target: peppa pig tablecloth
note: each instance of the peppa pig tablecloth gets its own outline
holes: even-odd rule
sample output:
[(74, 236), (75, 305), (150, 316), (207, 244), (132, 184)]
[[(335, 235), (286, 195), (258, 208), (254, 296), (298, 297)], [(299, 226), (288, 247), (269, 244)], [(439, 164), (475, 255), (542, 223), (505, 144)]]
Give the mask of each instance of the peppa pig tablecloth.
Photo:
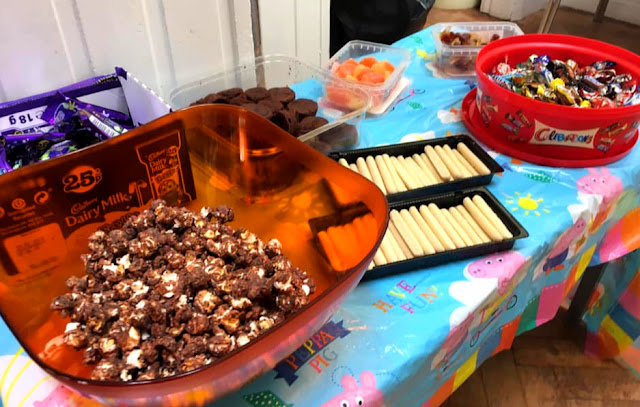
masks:
[[(529, 238), (518, 242), (511, 251), (362, 283), (348, 298), (332, 319), (317, 333), (271, 371), (211, 406), (219, 407), (266, 406), (378, 407), (385, 406), (438, 406), (489, 357), (510, 347), (515, 336), (551, 320), (589, 265), (610, 262), (584, 316), (589, 330), (587, 352), (597, 357), (615, 358), (630, 368), (640, 370), (640, 251), (634, 251), (640, 244), (640, 145), (624, 159), (607, 167), (582, 169), (545, 168), (525, 163), (500, 154), (492, 154), (505, 169), (488, 188), (531, 234)], [(435, 49), (428, 29), (404, 39), (395, 44), (411, 50), (414, 58), (405, 75), (413, 82), (390, 112), (377, 118), (368, 118), (363, 124), (363, 147), (467, 133), (460, 116), (461, 100), (475, 85), (473, 81), (441, 79), (430, 58)], [(0, 398), (6, 407), (98, 405), (71, 393), (40, 370), (24, 353), (0, 319)], [(198, 394), (183, 403), (197, 402)]]

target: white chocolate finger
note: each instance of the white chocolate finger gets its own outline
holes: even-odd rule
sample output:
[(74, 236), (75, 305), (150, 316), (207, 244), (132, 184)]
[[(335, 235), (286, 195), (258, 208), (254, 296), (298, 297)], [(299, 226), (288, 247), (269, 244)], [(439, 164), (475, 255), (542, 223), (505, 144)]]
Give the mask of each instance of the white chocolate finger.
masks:
[(477, 170), (479, 174), (483, 175), (487, 175), (491, 173), (487, 166), (463, 143), (461, 142), (457, 144), (457, 149), (468, 162)]
[(396, 171), (403, 182), (407, 187), (407, 189), (415, 189), (420, 187), (410, 174), (406, 171), (404, 167), (397, 157), (390, 157), (392, 163)]
[(423, 161), (422, 157), (417, 154), (413, 154), (412, 159), (418, 166), (421, 169), (426, 182), (430, 185), (436, 184), (440, 182), (438, 177), (432, 173), (429, 167)]
[(442, 161), (453, 178), (454, 179), (458, 179), (462, 178), (462, 174), (457, 167), (451, 160), (442, 146), (438, 145), (434, 148), (438, 156)]
[(340, 158), (338, 162), (342, 165), (347, 168), (350, 168), (348, 163), (345, 158)]
[(359, 174), (361, 172), (359, 172), (357, 167), (356, 164), (349, 164), (349, 168), (353, 171)]
[(424, 252), (422, 248), (413, 235), (411, 231), (404, 221), (400, 213), (396, 210), (392, 210), (390, 213), (391, 220), (393, 224), (401, 235), (401, 237), (405, 242), (409, 248), (413, 256), (413, 257), (424, 256)]
[(479, 175), (478, 171), (465, 159), (457, 149), (453, 149), (452, 151), (454, 156), (456, 157), (458, 161), (466, 171), (467, 173), (472, 174), (469, 176), (474, 176)]
[(383, 154), (382, 157), (394, 181), (396, 188), (398, 192), (403, 192), (408, 190), (406, 186), (398, 174), (393, 163), (392, 162), (390, 156), (387, 154)]
[(479, 208), (475, 204), (470, 198), (466, 197), (463, 200), (463, 204), (473, 218), (492, 241), (502, 241), (502, 236), (499, 232), (485, 216)]
[(415, 177), (423, 186), (427, 186), (435, 184), (430, 175), (424, 171), (412, 157), (405, 157), (405, 161), (412, 170)]
[(445, 250), (444, 247), (440, 241), (417, 210), (416, 207), (413, 206), (409, 208), (409, 212), (430, 244), (432, 245), (436, 252), (441, 252)]
[(425, 152), (427, 156), (435, 168), (439, 175), (443, 181), (452, 181), (452, 176), (443, 162), (433, 147), (428, 144), (425, 148)]
[(440, 177), (440, 176), (433, 164), (427, 156), (426, 153), (422, 153), (419, 155), (423, 162), (429, 169), (434, 178), (437, 180), (437, 183), (441, 183), (445, 181)]
[(388, 225), (388, 229), (391, 242), (397, 257), (398, 257), (399, 261), (410, 259), (413, 257), (410, 250), (403, 240), (402, 237), (393, 224), (394, 223), (390, 221)]
[(378, 265), (375, 262), (375, 260), (371, 262), (368, 267), (367, 270), (371, 270), (372, 269), (376, 266)]
[(449, 211), (457, 223), (465, 232), (469, 238), (471, 242), (469, 245), (478, 245), (483, 243), (483, 242), (478, 235), (473, 227), (467, 221), (464, 217), (456, 207), (450, 207)]
[(370, 181), (374, 182), (373, 181), (365, 160), (361, 157), (358, 157), (356, 161), (356, 166), (358, 170), (358, 172)]
[(464, 242), (454, 229), (452, 225), (448, 221), (438, 206), (432, 203), (428, 205), (428, 208), (443, 228), (446, 233), (450, 237), (456, 248), (461, 248), (465, 247)]
[(399, 192), (396, 186), (392, 176), (388, 169), (386, 164), (381, 156), (376, 156), (374, 159), (377, 166), (381, 175), (382, 179), (388, 194), (393, 194)]
[(455, 166), (460, 175), (460, 178), (467, 178), (472, 176), (472, 174), (460, 163), (455, 155), (449, 145), (444, 145), (443, 148), (452, 165)]
[(366, 163), (371, 175), (373, 181), (380, 189), (386, 196), (387, 192), (385, 186), (383, 182), (377, 166), (373, 157), (369, 155), (366, 159)]
[[(406, 158), (402, 156), (396, 156), (397, 161), (404, 170), (407, 175), (411, 178), (414, 187), (409, 189), (416, 189), (425, 186), (423, 182), (419, 178), (411, 166), (409, 162), (407, 162)], [(402, 174), (401, 177), (402, 179)]]
[(443, 246), (445, 250), (455, 250), (456, 246), (448, 235), (438, 221), (431, 212), (426, 205), (420, 205), (419, 211), (423, 218), (427, 224), (437, 237)]
[(419, 225), (415, 222), (408, 209), (403, 209), (399, 212), (404, 222), (408, 227), (413, 236), (422, 249), (425, 255), (434, 254), (435, 250), (429, 241), (420, 229)]
[(482, 243), (487, 243), (492, 241), (489, 237), (482, 229), (463, 205), (458, 205), (456, 208), (480, 239)]
[(501, 235), (503, 239), (509, 239), (514, 237), (502, 221), (489, 206), (481, 196), (477, 195), (472, 198), (472, 200), (483, 213), (488, 220), (493, 224)]
[(442, 209), (442, 212), (447, 221), (449, 222), (460, 237), (466, 246), (471, 246), (474, 244), (473, 242), (466, 232), (455, 219), (450, 211), (446, 209)]
[(381, 243), (380, 248), (382, 251), (384, 256), (388, 263), (391, 263), (399, 261), (399, 257), (398, 257), (389, 237), (393, 238), (390, 231), (387, 230), (383, 239)]

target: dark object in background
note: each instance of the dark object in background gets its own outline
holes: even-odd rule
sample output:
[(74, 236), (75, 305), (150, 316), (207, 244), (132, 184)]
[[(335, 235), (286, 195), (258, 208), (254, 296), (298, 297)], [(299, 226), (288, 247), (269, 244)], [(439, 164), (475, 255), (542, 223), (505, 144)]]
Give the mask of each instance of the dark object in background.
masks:
[(386, 44), (390, 44), (408, 35), (420, 30), (424, 25), (428, 14), (436, 0), (332, 0), (330, 8), (330, 55), (334, 54), (349, 41), (356, 39)]

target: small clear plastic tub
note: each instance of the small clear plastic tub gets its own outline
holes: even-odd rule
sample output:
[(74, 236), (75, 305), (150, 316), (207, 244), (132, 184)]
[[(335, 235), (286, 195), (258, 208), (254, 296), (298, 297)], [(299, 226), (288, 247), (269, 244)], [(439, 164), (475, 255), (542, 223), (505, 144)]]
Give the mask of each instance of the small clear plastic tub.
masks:
[[(448, 76), (459, 77), (470, 77), (475, 76), (475, 63), (477, 55), (483, 46), (489, 43), (495, 34), (501, 39), (525, 34), (517, 24), (508, 22), (454, 22), (452, 23), (440, 23), (435, 25), (432, 29), (432, 33), (436, 49), (437, 64), (440, 71)], [(484, 45), (478, 46), (448, 45), (443, 43), (440, 36), (443, 31), (449, 31), (458, 34), (473, 34), (481, 40)]]
[[(340, 151), (358, 147), (360, 143), (360, 124), (371, 104), (371, 96), (355, 85), (342, 80), (336, 81), (332, 74), (318, 67), (310, 65), (292, 57), (281, 55), (268, 55), (257, 58), (253, 61), (181, 86), (172, 91), (169, 98), (171, 107), (176, 110), (187, 107), (197, 100), (209, 94), (236, 87), (246, 90), (258, 86), (268, 88), (289, 86), (296, 94), (296, 98), (312, 99), (318, 103), (317, 116), (327, 119), (329, 123), (302, 135), (298, 135), (298, 139), (310, 145), (317, 150), (326, 154), (332, 151)], [(333, 99), (350, 100), (348, 105), (334, 103)]]
[(411, 61), (411, 54), (409, 50), (377, 43), (355, 40), (347, 43), (330, 59), (326, 65), (327, 70), (331, 72), (335, 63), (341, 64), (349, 59), (353, 59), (358, 62), (364, 58), (369, 56), (374, 57), (381, 62), (386, 60), (394, 66), (394, 70), (385, 81), (379, 84), (366, 84), (358, 82), (352, 84), (368, 92), (372, 98), (372, 109), (384, 104), (391, 93), (403, 76), (404, 72)]

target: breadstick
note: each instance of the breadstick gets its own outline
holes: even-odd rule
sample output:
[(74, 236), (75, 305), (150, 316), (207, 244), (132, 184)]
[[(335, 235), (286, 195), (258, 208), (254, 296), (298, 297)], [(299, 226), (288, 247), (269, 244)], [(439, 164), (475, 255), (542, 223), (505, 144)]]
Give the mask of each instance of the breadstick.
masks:
[(401, 162), (399, 161), (398, 157), (390, 157), (391, 161), (393, 164), (396, 171), (404, 183), (407, 187), (407, 189), (415, 189), (421, 187), (405, 169)]
[(426, 205), (420, 205), (419, 211), (423, 218), (427, 224), (437, 237), (440, 242), (443, 246), (445, 250), (453, 250), (457, 248), (451, 239), (447, 234), (436, 218), (435, 218)]
[(350, 168), (348, 163), (345, 158), (340, 158), (338, 162), (342, 165), (347, 168)]
[(491, 173), (487, 166), (463, 143), (461, 141), (457, 146), (458, 150), (467, 161), (477, 170), (479, 174), (483, 175), (487, 175)]
[(449, 145), (445, 145), (444, 144), (443, 149), (453, 165), (456, 167), (461, 176), (461, 178), (467, 178), (472, 176), (472, 175), (459, 161), (453, 152)]
[(434, 204), (432, 203), (428, 205), (428, 208), (443, 228), (447, 234), (453, 242), (456, 248), (461, 248), (465, 247), (464, 241), (462, 239), (455, 230), (445, 217), (441, 210)]
[(366, 163), (371, 175), (373, 181), (379, 188), (386, 196), (387, 192), (385, 186), (383, 182), (377, 166), (372, 156), (368, 156), (366, 159)]
[(483, 243), (482, 239), (478, 235), (473, 227), (467, 221), (457, 208), (458, 207), (450, 207), (449, 211), (459, 226), (464, 230), (471, 241), (470, 245), (478, 245)]
[(431, 145), (427, 145), (425, 148), (425, 152), (427, 156), (433, 165), (443, 181), (452, 181), (452, 176), (445, 165), (440, 158), (437, 153)]
[[(389, 222), (388, 231), (388, 238), (391, 245), (398, 260), (396, 261), (401, 261), (406, 260), (411, 258), (411, 254), (410, 251), (406, 245), (401, 248), (400, 243), (404, 244), (400, 236), (396, 237), (397, 231), (391, 222)], [(406, 250), (410, 257), (407, 257), (404, 250)]]
[(358, 172), (370, 181), (374, 182), (365, 161), (362, 157), (358, 157), (356, 161), (356, 166), (358, 170)]
[(392, 210), (390, 213), (392, 223), (400, 233), (402, 238), (405, 242), (409, 248), (414, 258), (415, 257), (424, 256), (424, 252), (422, 248), (412, 233), (410, 229), (406, 224), (400, 214), (397, 210)]
[(499, 232), (485, 216), (479, 208), (475, 204), (469, 197), (464, 197), (463, 203), (465, 207), (473, 218), (492, 241), (502, 241), (502, 236)]
[(457, 167), (451, 160), (441, 145), (437, 145), (434, 149), (438, 155), (453, 178), (454, 179), (458, 179), (462, 178), (462, 174)]
[(427, 156), (426, 153), (422, 153), (419, 155), (423, 162), (429, 169), (433, 177), (436, 179), (437, 183), (441, 183), (445, 181), (440, 177), (440, 176), (433, 164)]
[(472, 200), (483, 213), (488, 220), (493, 224), (501, 235), (503, 239), (509, 239), (513, 237), (512, 233), (508, 229), (506, 226), (490, 207), (482, 197), (477, 195), (472, 198)]
[(435, 184), (435, 181), (433, 181), (431, 176), (422, 169), (415, 160), (411, 157), (405, 157), (405, 161), (412, 170), (415, 177), (423, 186), (427, 186)]
[(359, 174), (361, 172), (359, 172), (357, 167), (356, 164), (349, 164), (349, 168), (353, 171)]
[(418, 166), (424, 174), (425, 181), (430, 185), (436, 184), (440, 182), (438, 176), (433, 174), (428, 166), (423, 161), (422, 157), (417, 154), (413, 154), (412, 159)]
[(473, 176), (479, 175), (478, 171), (465, 159), (457, 149), (453, 149), (452, 151), (454, 155), (458, 160), (459, 163)]
[(389, 237), (392, 233), (388, 230), (387, 230), (380, 245), (380, 249), (388, 263), (391, 263), (399, 261), (399, 257), (398, 257)]
[(409, 212), (430, 244), (433, 246), (436, 252), (441, 252), (445, 250), (443, 245), (427, 224), (414, 205), (409, 208)]
[(400, 212), (402, 219), (409, 229), (415, 239), (421, 247), (424, 253), (428, 255), (436, 253), (434, 248), (421, 230), (417, 223), (416, 223), (407, 209), (402, 209)]
[(389, 194), (393, 194), (399, 192), (396, 186), (392, 176), (387, 166), (382, 157), (383, 156), (377, 155), (374, 160), (379, 170), (386, 189)]
[(450, 211), (446, 209), (442, 209), (442, 212), (447, 221), (449, 222), (460, 237), (466, 246), (471, 246), (474, 244), (473, 242), (466, 232), (455, 219)]
[(402, 192), (407, 191), (407, 188), (401, 179), (396, 170), (388, 154), (383, 154), (382, 157), (394, 181), (396, 188), (398, 192)]
[(487, 243), (492, 241), (488, 236), (477, 223), (463, 205), (458, 205), (456, 208), (480, 239), (482, 243)]
[[(405, 176), (409, 177), (413, 186), (413, 187), (408, 189), (415, 189), (420, 188), (424, 186), (424, 184), (418, 177), (415, 173), (413, 169), (406, 160), (404, 156), (394, 156), (400, 166), (404, 172)], [(403, 175), (399, 173), (402, 179)]]
[(389, 223), (389, 230), (391, 231), (394, 238), (399, 247), (406, 258), (410, 259), (414, 257), (413, 253), (410, 247), (407, 245), (406, 240), (403, 235), (398, 228), (396, 223), (391, 220)]
[(376, 260), (372, 261), (368, 267), (368, 270), (370, 270), (374, 268), (374, 267), (378, 265), (374, 263), (376, 262), (375, 261)]

